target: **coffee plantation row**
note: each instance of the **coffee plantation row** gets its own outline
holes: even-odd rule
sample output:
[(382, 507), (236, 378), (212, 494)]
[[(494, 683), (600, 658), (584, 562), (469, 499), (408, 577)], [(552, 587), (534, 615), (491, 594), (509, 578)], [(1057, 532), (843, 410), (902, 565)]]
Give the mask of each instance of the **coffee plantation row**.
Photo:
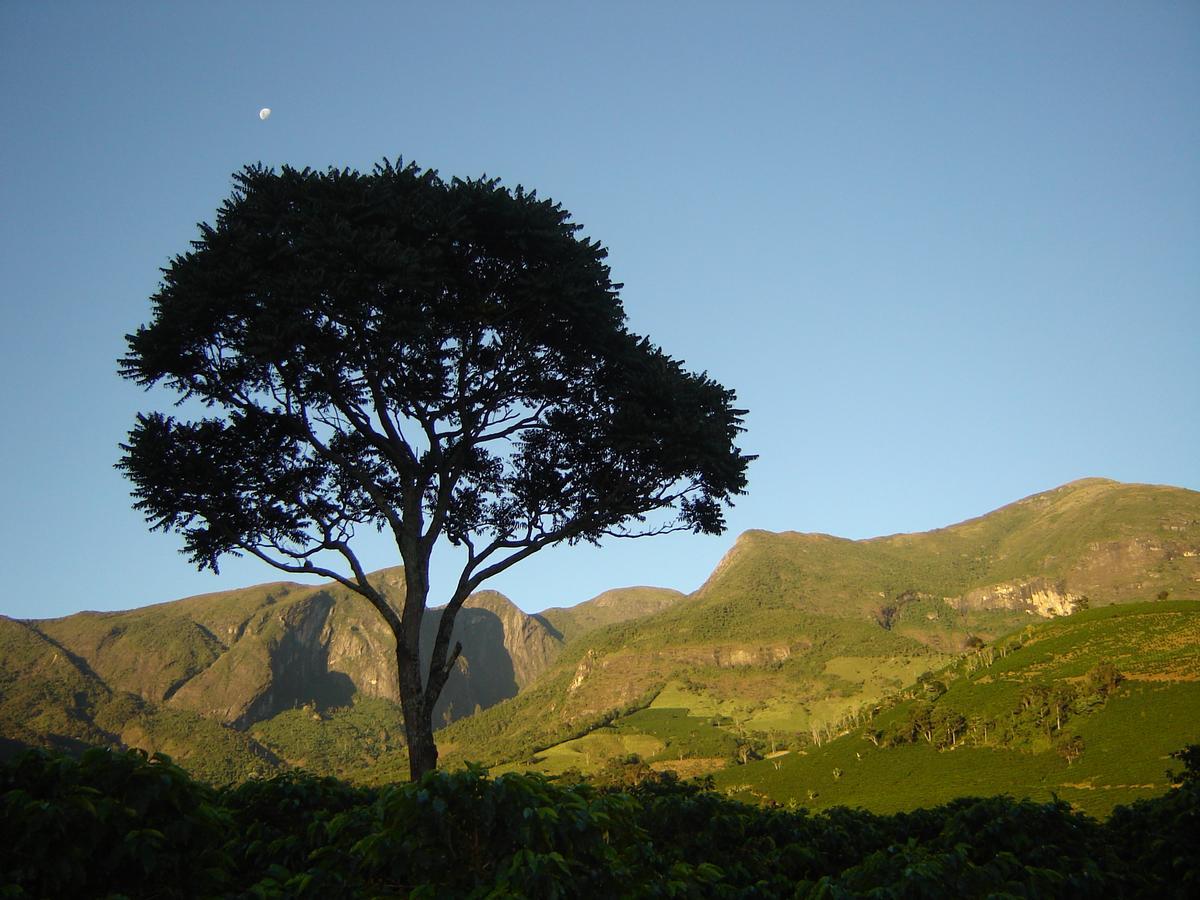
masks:
[(370, 789), (296, 772), (218, 790), (197, 782), (165, 756), (92, 749), (78, 758), (31, 750), (0, 765), (0, 897), (539, 897), (1042, 897), (1200, 897), (1200, 746), (1175, 754), (1185, 764), (1169, 794), (1120, 808), (1104, 823), (1075, 812), (1064, 802), (1036, 803), (1003, 797), (962, 799), (931, 809), (886, 816), (842, 808), (819, 813), (747, 806), (700, 786), (661, 778), (620, 790), (559, 783), (537, 775), (509, 774), (492, 779), (480, 768), (433, 772), (417, 782)]

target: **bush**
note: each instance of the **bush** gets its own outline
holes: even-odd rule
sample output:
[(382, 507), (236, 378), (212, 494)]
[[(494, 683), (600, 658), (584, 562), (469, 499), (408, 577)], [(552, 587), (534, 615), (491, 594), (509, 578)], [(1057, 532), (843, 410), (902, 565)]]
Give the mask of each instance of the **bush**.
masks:
[(142, 751), (115, 752), (93, 747), (78, 758), (32, 750), (0, 766), (0, 892), (7, 896), (63, 897), (117, 894), (138, 895), (152, 884), (158, 897), (187, 897), (218, 892), (227, 882), (230, 859), (225, 849), (230, 823), (229, 813), (215, 804), (215, 794), (159, 753), (150, 758)]
[(415, 897), (459, 896), (478, 891), (479, 895), (520, 897), (615, 896), (652, 875), (645, 858), (645, 835), (637, 823), (637, 805), (627, 793), (600, 794), (586, 785), (559, 786), (536, 774), (507, 774), (490, 780), (482, 769), (471, 767), (462, 772), (431, 772), (417, 783), (384, 789), (372, 811), (372, 832), (352, 847), (367, 882)]
[(801, 809), (753, 808), (711, 791), (711, 782), (685, 785), (669, 774), (649, 777), (631, 789), (598, 790), (589, 784), (558, 785), (539, 775), (505, 775), (491, 780), (483, 769), (430, 773), (419, 782), (369, 790), (298, 772), (217, 792), (197, 784), (165, 757), (92, 750), (78, 760), (34, 751), (0, 766), (0, 897), (167, 897), (218, 896), (263, 898), (454, 897), (723, 897), (1200, 896), (1200, 856), (1194, 836), (1200, 829), (1200, 746), (1176, 754), (1186, 767), (1181, 786), (1164, 796), (1117, 809), (1107, 823), (1099, 823), (1058, 802), (1036, 803), (1003, 797), (959, 799), (939, 807), (889, 816), (838, 808), (814, 816)]

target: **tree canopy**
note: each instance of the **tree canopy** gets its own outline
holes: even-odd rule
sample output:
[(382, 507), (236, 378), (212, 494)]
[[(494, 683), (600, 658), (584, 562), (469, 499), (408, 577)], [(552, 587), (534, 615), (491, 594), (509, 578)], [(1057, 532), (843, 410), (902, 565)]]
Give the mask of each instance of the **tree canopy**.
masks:
[[(427, 719), (458, 654), (448, 647), (456, 611), (481, 582), (550, 544), (683, 530), (717, 534), (724, 529), (724, 507), (745, 488), (748, 457), (734, 444), (744, 422), (732, 392), (630, 331), (600, 243), (582, 237), (562, 205), (490, 178), (443, 180), (432, 170), (386, 161), (369, 173), (245, 167), (211, 225), (164, 269), (150, 322), (130, 335), (120, 374), (143, 386), (161, 385), (210, 412), (192, 421), (157, 412), (138, 415), (118, 466), (133, 481), (135, 504), (155, 529), (179, 532), (194, 564), (216, 570), (222, 555), (248, 553), (284, 571), (327, 575), (373, 602), (395, 632), (405, 718)], [(463, 566), (444, 613), (427, 674), (417, 673), (419, 626), (429, 591), (429, 556), (441, 539), (463, 548)], [(398, 612), (370, 585), (352, 540), (364, 528), (390, 532), (405, 566), (407, 598)], [(432, 739), (418, 749), (408, 725), (414, 775), (431, 768)]]

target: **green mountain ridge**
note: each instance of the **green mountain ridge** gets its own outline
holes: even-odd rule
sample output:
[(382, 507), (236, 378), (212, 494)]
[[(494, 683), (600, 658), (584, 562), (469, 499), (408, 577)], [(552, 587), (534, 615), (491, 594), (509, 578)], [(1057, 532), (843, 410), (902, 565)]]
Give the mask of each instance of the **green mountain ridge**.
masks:
[[(1127, 602), (1200, 599), (1200, 493), (1177, 488), (1083, 479), (940, 530), (855, 541), (824, 535), (751, 531), (740, 536), (700, 589), (688, 596), (662, 588), (618, 588), (577, 606), (528, 615), (493, 590), (472, 596), (455, 626), (465, 651), (439, 705), (442, 762), (597, 772), (634, 754), (685, 775), (720, 770), (751, 745), (801, 748), (841, 734), (867, 709), (901, 695), (921, 674), (956, 662), (985, 643), (1033, 624)], [(210, 781), (229, 781), (296, 764), (370, 783), (401, 777), (403, 748), (390, 636), (374, 609), (336, 584), (312, 586), (280, 582), (115, 613), (82, 613), (54, 620), (18, 622), (0, 617), (0, 729), (6, 747), (102, 744), (165, 750)], [(393, 601), (403, 595), (402, 568), (372, 575)], [(632, 713), (657, 723), (648, 733), (625, 723)], [(430, 635), (440, 613), (432, 608), (424, 624)]]
[[(530, 691), (441, 732), (447, 757), (560, 772), (574, 768), (595, 773), (596, 765), (655, 746), (627, 735), (617, 742), (603, 730), (623, 713), (646, 707), (684, 709), (692, 719), (723, 718), (731, 735), (785, 743), (824, 740), (862, 711), (904, 690), (920, 673), (951, 663), (975, 644), (1090, 607), (1167, 599), (1200, 600), (1200, 494), (1182, 489), (1087, 479), (1017, 501), (989, 514), (935, 531), (854, 541), (822, 535), (752, 531), (742, 535), (696, 594), (656, 614), (594, 631), (569, 645), (554, 665)], [(722, 768), (729, 759), (703, 758), (685, 747), (676, 770), (690, 774)]]
[[(334, 770), (378, 763), (380, 755), (403, 748), (395, 673), (394, 641), (378, 614), (361, 598), (337, 584), (307, 585), (278, 581), (244, 589), (212, 593), (120, 612), (83, 612), (56, 619), (20, 621), (0, 617), (0, 737), (9, 752), (27, 745), (73, 749), (96, 743), (168, 752), (204, 777), (221, 782), (321, 758)], [(500, 702), (530, 685), (561, 652), (563, 637), (540, 618), (526, 615), (498, 591), (481, 591), (469, 598), (456, 622), (455, 637), (465, 648), (434, 712), (443, 724)], [(636, 588), (615, 605), (605, 597), (592, 614), (590, 601), (575, 607), (573, 633), (638, 613)], [(393, 605), (404, 597), (403, 569), (397, 566), (370, 575)], [(431, 608), (423, 623), (424, 645), (429, 646), (440, 619), (440, 608)], [(391, 737), (381, 742), (371, 717), (390, 724)], [(312, 749), (334, 741), (338, 752)], [(359, 753), (356, 742), (374, 749)]]
[(608, 590), (589, 600), (571, 607), (546, 609), (534, 616), (548, 625), (566, 642), (600, 628), (658, 612), (685, 599), (686, 595), (676, 590), (654, 587), (639, 586)]

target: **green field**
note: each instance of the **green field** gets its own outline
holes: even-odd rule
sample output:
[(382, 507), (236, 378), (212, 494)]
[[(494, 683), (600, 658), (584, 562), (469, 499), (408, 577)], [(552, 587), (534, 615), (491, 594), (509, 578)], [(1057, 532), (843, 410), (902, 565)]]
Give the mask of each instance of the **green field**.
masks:
[[(964, 719), (964, 737), (951, 748), (924, 741), (888, 745), (887, 735), (920, 708), (922, 699), (902, 699), (873, 718), (823, 746), (727, 769), (716, 776), (718, 786), (748, 799), (767, 799), (821, 809), (844, 804), (887, 813), (946, 801), (958, 796), (1005, 794), (1045, 801), (1055, 795), (1094, 815), (1104, 816), (1116, 805), (1163, 793), (1168, 787), (1169, 754), (1200, 740), (1200, 603), (1180, 602), (1110, 607), (1035, 626), (1000, 644), (1022, 646), (986, 666), (967, 656), (933, 675), (949, 686), (928, 708), (957, 711)], [(1049, 715), (1036, 724), (1020, 709), (1023, 695), (1033, 686), (1079, 685), (1076, 698), (1064, 711), (1061, 726)], [(1106, 660), (1124, 676), (1118, 687), (1106, 698), (1086, 693), (1087, 673)], [(1060, 740), (1081, 738), (1082, 753), (1070, 762), (1053, 749)]]
[(751, 802), (767, 799), (817, 810), (846, 805), (886, 813), (931, 806), (962, 796), (989, 796), (999, 794), (1042, 801), (1058, 796), (1093, 816), (1104, 817), (1117, 805), (1164, 793), (1170, 785), (1166, 773), (1173, 763), (1168, 754), (1200, 740), (1196, 711), (1200, 709), (1200, 684), (1137, 685), (1125, 691), (1075, 729), (1087, 745), (1082, 757), (1070, 765), (1051, 750), (1037, 752), (999, 747), (963, 747), (942, 751), (923, 744), (876, 749), (856, 731), (817, 749), (727, 769), (715, 775), (717, 786)]
[[(1005, 794), (1042, 801), (1057, 796), (1094, 816), (1106, 816), (1115, 806), (1167, 791), (1169, 754), (1200, 739), (1200, 603), (1178, 601), (1105, 607), (1030, 626), (958, 657), (823, 655), (804, 664), (818, 669), (814, 686), (789, 690), (785, 665), (773, 673), (742, 671), (743, 692), (724, 692), (720, 672), (703, 668), (669, 681), (645, 707), (617, 717), (583, 735), (553, 745), (495, 771), (534, 770), (553, 776), (569, 772), (601, 776), (632, 756), (654, 767), (691, 760), (710, 764), (680, 772), (714, 771), (717, 787), (750, 802), (770, 801), (818, 810), (844, 805), (888, 813), (944, 802), (960, 796)], [(903, 730), (923, 712), (928, 714), (927, 738)], [(1097, 680), (1102, 662), (1115, 668), (1111, 686)], [(958, 721), (957, 732), (936, 732), (937, 722)], [(1060, 747), (1071, 740), (1078, 751), (1068, 759)], [(926, 666), (938, 657), (951, 662), (930, 672)], [(1049, 705), (1056, 691), (1066, 691), (1057, 709)]]

